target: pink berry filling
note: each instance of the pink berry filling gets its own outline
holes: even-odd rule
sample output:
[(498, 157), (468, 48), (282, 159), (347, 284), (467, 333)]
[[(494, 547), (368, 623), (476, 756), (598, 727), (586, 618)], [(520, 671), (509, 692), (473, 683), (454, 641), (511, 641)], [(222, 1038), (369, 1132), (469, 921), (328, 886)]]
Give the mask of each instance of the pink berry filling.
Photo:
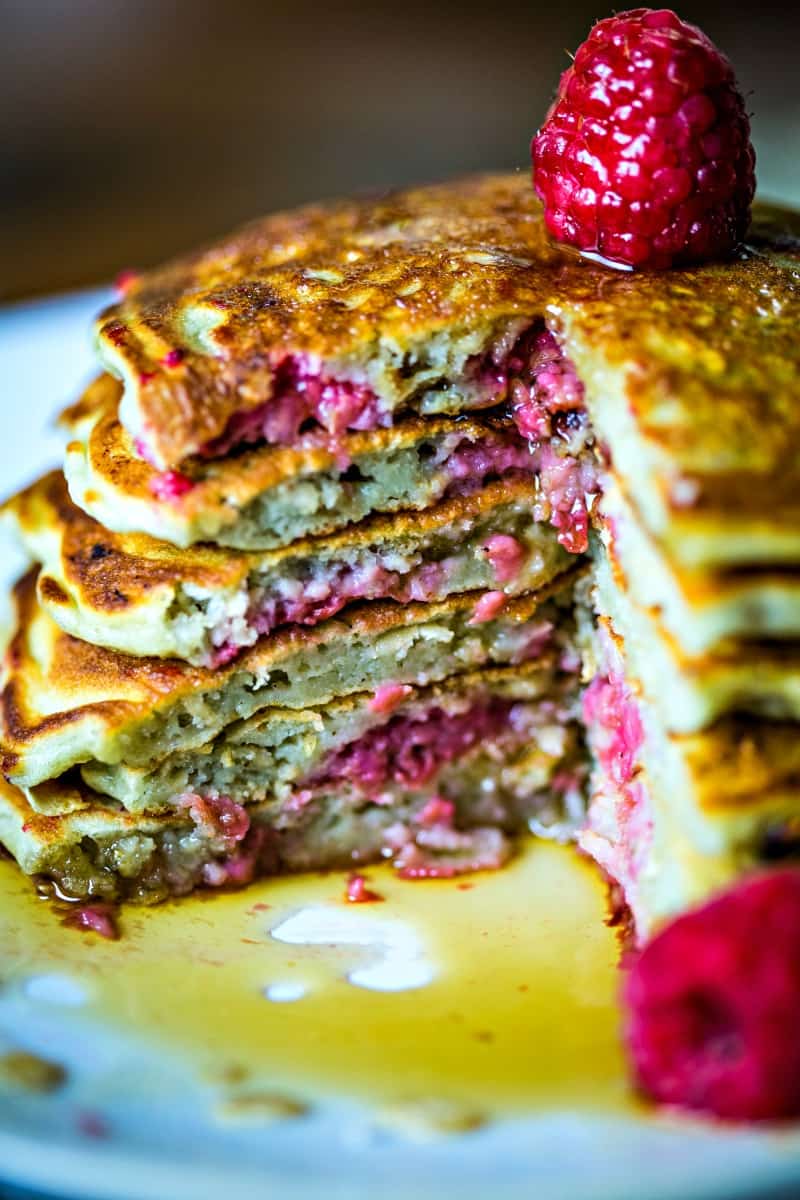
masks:
[[(472, 386), (478, 379), (481, 404), (507, 405), (525, 444), (487, 438), (487, 446), (468, 442), (443, 465), (451, 477), (450, 494), (473, 490), (487, 473), (506, 474), (516, 470), (539, 474), (542, 498), (535, 519), (550, 521), (559, 532), (559, 540), (571, 554), (586, 552), (591, 505), (598, 490), (596, 472), (588, 448), (589, 434), (581, 381), (552, 334), (538, 322), (496, 361), (497, 346), (484, 357), (467, 363), (466, 376)], [(222, 457), (239, 447), (262, 442), (279, 445), (322, 444), (344, 455), (343, 439), (348, 432), (390, 426), (393, 418), (369, 385), (326, 376), (318, 364), (303, 355), (288, 355), (276, 367), (272, 396), (259, 407), (233, 416), (225, 432), (202, 448), (201, 457)], [(150, 486), (157, 499), (174, 502), (191, 490), (193, 482), (177, 470), (157, 474)], [(137, 454), (149, 461), (146, 439), (136, 441)], [(163, 362), (170, 367), (179, 366), (178, 352), (170, 352)], [(351, 464), (342, 457), (342, 471)]]
[(173, 502), (181, 498), (194, 488), (194, 482), (178, 471), (172, 470), (160, 473), (153, 477), (150, 484), (150, 489), (157, 500), (168, 502)]
[(596, 467), (589, 447), (590, 437), (584, 401), (584, 388), (573, 366), (550, 331), (537, 324), (519, 338), (503, 362), (495, 367), (498, 400), (507, 400), (517, 428), (531, 448), (533, 459), (531, 466), (538, 474), (542, 500), (535, 513), (536, 520), (549, 520), (559, 532), (559, 541), (571, 553), (584, 553), (588, 547), (589, 514), (599, 489)]
[(398, 715), (328, 756), (309, 782), (309, 786), (319, 787), (345, 780), (372, 797), (387, 785), (394, 784), (410, 788), (424, 787), (443, 765), (462, 758), (481, 745), (505, 735), (515, 737), (512, 719), (513, 702), (495, 698), (478, 702), (461, 712), (449, 712), (434, 706), (421, 716)]
[(84, 904), (77, 906), (69, 912), (64, 921), (65, 926), (95, 933), (108, 940), (115, 940), (120, 936), (116, 923), (114, 905), (99, 901), (91, 904)]
[(392, 712), (396, 708), (413, 692), (412, 686), (391, 682), (385, 682), (378, 687), (368, 705), (371, 712), (380, 714)]
[(652, 845), (653, 825), (649, 799), (644, 782), (638, 777), (640, 752), (645, 737), (637, 703), (623, 676), (615, 670), (595, 677), (583, 695), (583, 717), (590, 745), (597, 765), (586, 823), (579, 836), (579, 843), (620, 887), (641, 933), (643, 922), (639, 920), (637, 882)]
[(583, 714), (586, 725), (593, 730), (593, 744), (594, 752), (603, 770), (617, 787), (627, 787), (634, 779), (637, 756), (643, 741), (643, 732), (639, 712), (624, 678), (615, 673), (595, 677), (583, 695)]
[(509, 397), (517, 426), (527, 440), (539, 442), (556, 434), (569, 435), (570, 426), (577, 424), (569, 414), (584, 413), (584, 388), (571, 362), (567, 359), (552, 333), (548, 329), (541, 328), (530, 331), (521, 338), (512, 350), (507, 366)]
[(222, 434), (205, 445), (200, 452), (202, 456), (214, 458), (228, 454), (234, 448), (263, 441), (279, 445), (295, 445), (304, 433), (317, 428), (336, 440), (348, 431), (369, 430), (391, 424), (390, 415), (382, 410), (378, 397), (368, 385), (326, 376), (314, 361), (302, 355), (287, 355), (275, 370), (272, 395), (268, 400), (250, 411), (235, 414)]
[(497, 583), (502, 585), (513, 581), (518, 575), (525, 560), (526, 554), (525, 548), (520, 541), (511, 535), (503, 534), (496, 534), (489, 537), (484, 545), (484, 551), (493, 569), (495, 577)]
[(202, 878), (207, 887), (241, 887), (251, 882), (257, 873), (268, 842), (268, 832), (262, 827), (252, 827), (241, 842), (221, 858), (207, 862), (203, 868)]
[(223, 842), (233, 847), (244, 839), (250, 827), (250, 819), (244, 807), (237, 803), (227, 796), (203, 797), (195, 793), (188, 793), (176, 799), (176, 807), (186, 809), (194, 822), (209, 838)]
[(219, 856), (203, 864), (202, 880), (208, 887), (241, 886), (251, 881), (255, 874), (267, 840), (267, 833), (262, 827), (251, 827), (250, 816), (242, 805), (225, 795), (201, 796), (195, 793), (188, 793), (176, 799), (176, 807), (186, 809), (200, 832), (212, 843)]
[(589, 512), (599, 489), (595, 464), (589, 448), (588, 418), (585, 410), (583, 385), (550, 331), (539, 327), (525, 334), (513, 349), (508, 363), (509, 397), (517, 429), (538, 449), (537, 461), (544, 510), (536, 519), (548, 519), (559, 531), (559, 541), (571, 553), (584, 553), (588, 547)]
[(401, 878), (408, 880), (450, 879), (457, 876), (483, 870), (495, 870), (504, 865), (509, 855), (509, 844), (500, 830), (489, 827), (483, 827), (462, 831), (445, 822), (411, 831), (405, 826), (399, 826), (393, 852), (395, 869)]
[[(284, 805), (285, 813), (299, 813), (344, 784), (352, 787), (358, 805), (392, 806), (396, 799), (392, 787), (420, 794), (409, 815), (387, 826), (384, 835), (384, 856), (391, 857), (400, 876), (411, 879), (438, 878), (502, 866), (511, 850), (502, 829), (480, 826), (463, 829), (456, 828), (456, 802), (431, 790), (438, 772), (448, 765), (480, 752), (505, 756), (528, 744), (535, 735), (529, 705), (489, 695), (450, 712), (435, 705), (421, 712), (400, 713), (329, 754), (312, 774), (297, 783)], [(277, 870), (281, 859), (275, 856), (275, 836), (271, 830), (251, 823), (247, 809), (227, 796), (189, 793), (175, 799), (177, 808), (186, 810), (214, 856), (203, 864), (200, 880), (207, 887), (242, 886), (261, 873)], [(349, 877), (345, 897), (354, 904), (383, 898), (368, 889), (365, 877), (355, 873)], [(544, 706), (542, 712), (548, 721), (556, 715)], [(179, 878), (174, 890), (179, 893), (187, 889)]]
[[(336, 614), (348, 604), (357, 600), (390, 599), (400, 603), (436, 601), (456, 589), (461, 563), (455, 555), (428, 562), (412, 563), (378, 551), (357, 565), (335, 562), (317, 566), (311, 578), (288, 578), (278, 581), (271, 589), (257, 590), (252, 596), (247, 614), (241, 623), (224, 619), (211, 633), (210, 665), (221, 666), (235, 658), (243, 647), (287, 624), (312, 626)], [(498, 583), (511, 584), (523, 569), (527, 558), (526, 548), (516, 539), (507, 535), (496, 535), (485, 543), (486, 555)], [(478, 602), (473, 615), (473, 623), (491, 620), (503, 609), (507, 597), (500, 591), (487, 591)]]
[(506, 602), (506, 596), (502, 591), (493, 590), (484, 593), (475, 605), (469, 624), (474, 625), (481, 624), (495, 619), (504, 609)]
[(363, 875), (356, 873), (352, 873), (348, 878), (346, 890), (346, 900), (350, 903), (369, 903), (382, 901), (383, 897), (367, 886), (367, 880)]

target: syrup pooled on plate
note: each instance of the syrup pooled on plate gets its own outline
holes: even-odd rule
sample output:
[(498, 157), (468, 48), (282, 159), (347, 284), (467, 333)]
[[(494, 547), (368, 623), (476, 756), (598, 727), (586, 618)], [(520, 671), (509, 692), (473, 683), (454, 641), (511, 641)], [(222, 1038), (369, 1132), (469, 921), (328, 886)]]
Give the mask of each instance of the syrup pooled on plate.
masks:
[(11, 863), (0, 862), (0, 925), (6, 982), (58, 977), (82, 988), (81, 1020), (113, 1026), (188, 1057), (202, 1079), (242, 1078), (310, 1103), (343, 1094), (375, 1108), (418, 1101), (462, 1105), (490, 1117), (536, 1109), (608, 1110), (631, 1104), (618, 1039), (616, 938), (606, 924), (606, 889), (596, 872), (569, 848), (530, 842), (507, 869), (458, 879), (412, 882), (399, 879), (385, 866), (363, 872), (382, 903), (349, 904), (346, 872), (266, 880), (241, 892), (200, 896), (150, 909), (125, 908), (117, 943), (65, 929)]

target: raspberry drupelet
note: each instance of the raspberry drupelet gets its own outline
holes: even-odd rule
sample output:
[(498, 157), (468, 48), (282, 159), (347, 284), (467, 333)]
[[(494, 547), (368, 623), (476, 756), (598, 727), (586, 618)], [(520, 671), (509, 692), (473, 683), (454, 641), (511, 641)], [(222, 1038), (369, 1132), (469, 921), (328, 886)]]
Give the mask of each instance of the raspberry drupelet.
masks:
[(797, 1118), (800, 1114), (800, 1040), (797, 1036), (797, 1021), (800, 1010), (800, 869), (794, 867), (758, 872), (666, 925), (643, 949), (631, 966), (624, 989), (626, 1009), (626, 1041), (640, 1087), (659, 1102), (702, 1111), (724, 1119), (749, 1121)]
[(534, 186), (544, 205), (548, 230), (558, 240), (627, 268), (665, 269), (673, 265), (696, 263), (728, 254), (746, 234), (755, 187), (755, 159), (744, 102), (729, 61), (702, 32), (669, 10), (636, 9), (597, 22), (561, 79), (556, 98), (532, 144)]

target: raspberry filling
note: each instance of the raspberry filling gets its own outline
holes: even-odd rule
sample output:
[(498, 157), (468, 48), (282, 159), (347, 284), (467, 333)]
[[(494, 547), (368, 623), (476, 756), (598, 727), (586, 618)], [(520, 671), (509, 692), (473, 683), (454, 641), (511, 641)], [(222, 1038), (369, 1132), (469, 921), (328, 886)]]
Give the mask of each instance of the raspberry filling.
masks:
[(278, 445), (295, 445), (302, 435), (315, 427), (334, 438), (339, 438), (348, 431), (370, 430), (391, 424), (390, 414), (382, 410), (379, 399), (368, 385), (326, 376), (310, 357), (290, 354), (275, 368), (272, 397), (254, 409), (234, 415), (223, 433), (205, 445), (200, 452), (201, 456), (212, 458), (224, 456), (235, 448), (263, 441)]
[(273, 590), (253, 601), (243, 621), (225, 618), (212, 633), (213, 649), (210, 656), (211, 665), (219, 666), (232, 660), (244, 646), (286, 624), (312, 626), (334, 615), (354, 600), (389, 599), (402, 603), (434, 601), (447, 594), (448, 584), (460, 566), (455, 557), (421, 564), (407, 573), (390, 567), (391, 559), (377, 554), (374, 560), (355, 567), (339, 563), (317, 570), (313, 577), (307, 580), (291, 579), (280, 581)]
[(115, 940), (119, 938), (119, 933), (116, 922), (116, 913), (114, 905), (98, 901), (91, 904), (83, 904), (74, 907), (64, 919), (62, 923), (67, 927), (92, 932), (108, 940)]
[(643, 731), (638, 709), (622, 674), (612, 673), (595, 677), (584, 693), (582, 706), (584, 722), (592, 731), (594, 753), (606, 776), (619, 788), (628, 787), (634, 780), (637, 757), (643, 742)]
[(584, 693), (582, 708), (589, 743), (596, 761), (595, 784), (585, 827), (579, 836), (579, 843), (620, 887), (635, 919), (637, 915), (637, 881), (652, 845), (653, 827), (649, 801), (645, 786), (638, 776), (638, 759), (645, 738), (638, 706), (623, 676), (616, 671), (596, 676)]
[(515, 421), (521, 434), (529, 440), (538, 443), (556, 435), (568, 443), (580, 425), (585, 425), (584, 388), (571, 362), (567, 359), (552, 333), (544, 328), (534, 328), (520, 338), (511, 351), (507, 365), (508, 393)]
[(381, 714), (390, 713), (401, 704), (414, 691), (410, 685), (391, 682), (386, 682), (379, 685), (368, 705), (371, 712)]
[(210, 887), (240, 887), (252, 882), (264, 857), (269, 853), (267, 832), (262, 826), (251, 827), (241, 842), (219, 859), (211, 860), (204, 864), (202, 874), (203, 883)]
[(516, 579), (525, 559), (525, 548), (515, 537), (505, 534), (495, 534), (488, 538), (484, 547), (485, 554), (492, 566), (497, 584), (506, 584)]
[(230, 850), (245, 838), (250, 828), (250, 819), (244, 807), (225, 795), (204, 797), (194, 793), (187, 793), (176, 800), (176, 808), (186, 809), (197, 827), (210, 839), (220, 843)]
[[(444, 766), (482, 750), (494, 757), (528, 744), (536, 730), (527, 704), (490, 696), (466, 705), (461, 711), (448, 712), (436, 705), (420, 713), (397, 715), (330, 754), (306, 780), (298, 784), (285, 804), (286, 812), (301, 812), (327, 791), (347, 783), (370, 804), (390, 807), (396, 800), (389, 787), (422, 792), (412, 814), (386, 827), (384, 854), (392, 859), (399, 874), (408, 879), (449, 878), (458, 874), (501, 866), (510, 853), (507, 838), (500, 828), (477, 826), (462, 830), (456, 827), (456, 803), (427, 789)], [(263, 869), (273, 869), (271, 832), (252, 823), (245, 808), (227, 796), (187, 793), (176, 799), (176, 806), (187, 811), (199, 833), (208, 841), (214, 857), (202, 864), (202, 882), (208, 887), (243, 886)], [(368, 890), (364, 876), (353, 874), (348, 881), (347, 899), (354, 903), (383, 898)]]
[[(517, 470), (538, 474), (542, 498), (535, 514), (537, 520), (550, 521), (559, 532), (559, 540), (571, 554), (586, 552), (590, 509), (599, 488), (592, 459), (586, 451), (590, 438), (581, 381), (551, 332), (538, 322), (519, 337), (510, 349), (496, 345), (487, 355), (468, 361), (464, 375), (473, 391), (476, 387), (484, 404), (506, 405), (525, 443), (490, 434), (479, 444), (466, 442), (440, 466), (450, 477), (449, 495), (469, 492), (479, 487), (487, 475), (504, 475)], [(343, 437), (350, 431), (365, 431), (392, 425), (392, 418), (369, 385), (326, 376), (311, 358), (295, 355), (285, 357), (276, 369), (271, 397), (255, 409), (234, 415), (224, 433), (203, 447), (200, 457), (219, 458), (243, 446), (264, 442), (277, 445), (322, 444), (341, 456), (343, 471), (350, 464), (344, 455)], [(192, 480), (177, 470), (156, 474), (150, 488), (157, 499), (176, 503), (194, 486)], [(147, 445), (138, 438), (136, 452), (147, 460)]]
[(508, 859), (510, 851), (509, 844), (502, 831), (489, 827), (479, 827), (464, 831), (453, 828), (450, 824), (440, 823), (432, 827), (419, 829), (412, 833), (407, 826), (399, 826), (395, 832), (395, 844), (387, 847), (394, 855), (393, 863), (399, 877), (408, 880), (448, 879), (478, 871), (500, 869)]
[(511, 717), (513, 702), (496, 698), (473, 704), (463, 712), (448, 712), (434, 706), (421, 716), (398, 715), (330, 755), (308, 783), (315, 787), (346, 780), (368, 795), (374, 795), (387, 785), (394, 784), (410, 788), (422, 787), (431, 780), (442, 765), (463, 758), (480, 745), (495, 740), (505, 733), (514, 733)]
[(151, 480), (150, 489), (157, 500), (172, 502), (178, 500), (194, 488), (194, 482), (181, 472), (170, 470), (158, 474)]
[(559, 542), (571, 553), (585, 553), (588, 547), (589, 514), (599, 490), (596, 467), (590, 448), (591, 439), (584, 399), (584, 388), (573, 366), (549, 330), (539, 323), (521, 335), (502, 362), (494, 366), (497, 401), (507, 402), (517, 428), (530, 447), (532, 458), (528, 465), (538, 475), (541, 499), (534, 512), (535, 520), (550, 522), (559, 532)]
[(468, 624), (472, 625), (481, 624), (495, 619), (504, 610), (506, 602), (505, 592), (495, 590), (484, 593), (476, 604)]
[(213, 845), (219, 856), (203, 864), (202, 880), (208, 887), (242, 886), (253, 879), (267, 839), (266, 831), (260, 827), (252, 827), (249, 814), (242, 805), (225, 795), (202, 796), (196, 793), (187, 793), (176, 799), (176, 808), (187, 810), (198, 831)]
[(585, 553), (588, 548), (589, 513), (599, 490), (596, 467), (589, 448), (590, 436), (584, 401), (584, 389), (571, 362), (567, 359), (550, 331), (541, 327), (525, 334), (513, 349), (508, 362), (509, 398), (517, 429), (537, 450), (537, 466), (542, 502), (535, 514), (537, 520), (548, 520), (559, 532), (558, 541), (571, 553)]

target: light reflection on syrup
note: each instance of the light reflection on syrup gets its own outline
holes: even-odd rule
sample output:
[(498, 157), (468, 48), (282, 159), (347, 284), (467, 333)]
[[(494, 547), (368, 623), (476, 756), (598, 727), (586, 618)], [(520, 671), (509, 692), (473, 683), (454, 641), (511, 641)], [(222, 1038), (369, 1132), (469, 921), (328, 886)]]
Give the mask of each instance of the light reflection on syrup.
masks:
[[(188, 1053), (202, 1075), (219, 1078), (238, 1070), (309, 1099), (336, 1091), (380, 1105), (417, 1095), (476, 1105), (490, 1114), (561, 1106), (606, 1111), (631, 1104), (618, 1039), (616, 941), (605, 923), (605, 889), (593, 869), (564, 847), (532, 842), (509, 868), (459, 881), (402, 882), (385, 867), (369, 870), (369, 879), (385, 897), (380, 916), (408, 923), (424, 943), (436, 977), (418, 990), (377, 992), (354, 986), (346, 978), (373, 952), (356, 946), (287, 945), (270, 938), (270, 930), (309, 905), (344, 906), (342, 874), (267, 880), (243, 892), (190, 899), (152, 909), (127, 908), (121, 919), (122, 939), (116, 943), (66, 930), (10, 863), (0, 863), (0, 923), (6, 979), (56, 972), (84, 983), (86, 1020), (101, 1019)], [(302, 1001), (271, 1003), (264, 994), (274, 980), (303, 989)]]

